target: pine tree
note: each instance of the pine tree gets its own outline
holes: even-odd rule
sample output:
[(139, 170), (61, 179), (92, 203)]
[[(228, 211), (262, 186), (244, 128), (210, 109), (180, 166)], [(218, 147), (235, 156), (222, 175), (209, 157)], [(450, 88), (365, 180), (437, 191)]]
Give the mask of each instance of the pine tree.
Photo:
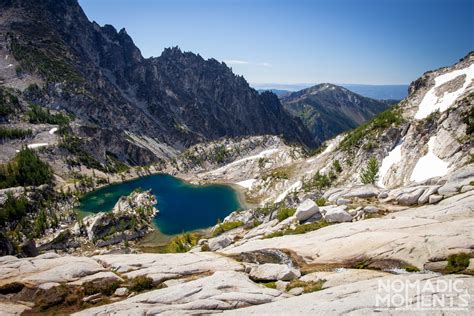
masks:
[(361, 179), (362, 183), (367, 184), (374, 184), (377, 180), (377, 175), (379, 168), (378, 161), (373, 155), (369, 160), (365, 169), (362, 171), (361, 175)]

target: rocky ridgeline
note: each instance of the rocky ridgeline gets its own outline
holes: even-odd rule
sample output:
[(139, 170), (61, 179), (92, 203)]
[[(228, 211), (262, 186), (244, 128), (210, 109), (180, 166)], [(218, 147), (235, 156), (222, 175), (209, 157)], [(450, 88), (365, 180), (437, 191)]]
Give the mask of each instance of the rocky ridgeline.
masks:
[(150, 191), (140, 192), (136, 191), (127, 196), (122, 196), (110, 212), (102, 212), (92, 215), (87, 216), (70, 226), (58, 231), (53, 235), (48, 236), (38, 241), (38, 247), (40, 251), (51, 250), (60, 250), (68, 252), (85, 250), (88, 249), (92, 251), (97, 247), (102, 247), (130, 241), (144, 236), (148, 233), (153, 230), (152, 220), (158, 211), (155, 209), (156, 199)]

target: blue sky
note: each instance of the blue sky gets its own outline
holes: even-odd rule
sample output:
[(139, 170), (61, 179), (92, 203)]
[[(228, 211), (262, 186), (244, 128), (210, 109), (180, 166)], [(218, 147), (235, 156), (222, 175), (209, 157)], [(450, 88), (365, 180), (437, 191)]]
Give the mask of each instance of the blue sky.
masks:
[(178, 46), (183, 50), (198, 53), (206, 58), (215, 58), (226, 63), (253, 84), (272, 83), (317, 83), (321, 82), (377, 84), (405, 84), (415, 79), (426, 71), (454, 63), (474, 48), (474, 1), (468, 0), (250, 0), (78, 0), (87, 16), (101, 24), (111, 24), (118, 29), (125, 28), (145, 57), (159, 56), (165, 47)]

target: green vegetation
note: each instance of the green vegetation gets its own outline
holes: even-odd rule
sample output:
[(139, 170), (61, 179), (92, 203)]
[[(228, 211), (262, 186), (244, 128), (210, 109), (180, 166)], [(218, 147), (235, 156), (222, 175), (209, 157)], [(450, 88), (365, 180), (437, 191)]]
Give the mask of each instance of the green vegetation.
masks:
[(71, 61), (67, 59), (70, 56), (60, 41), (51, 41), (47, 49), (43, 49), (34, 46), (33, 42), (23, 43), (15, 37), (11, 35), (11, 50), (14, 57), (20, 63), (20, 67), (16, 71), (20, 73), (27, 71), (37, 73), (51, 82), (57, 82), (80, 83), (84, 80), (79, 73), (75, 69)]
[(2, 87), (0, 87), (0, 117), (4, 117), (8, 115), (15, 113), (15, 109), (19, 109), (20, 105), (18, 98), (6, 89)]
[(308, 180), (304, 180), (303, 183), (302, 187), (305, 192), (311, 191), (315, 189), (319, 190), (323, 190), (331, 185), (331, 179), (325, 174), (321, 174), (319, 171)]
[(349, 150), (359, 145), (361, 140), (370, 136), (375, 136), (376, 133), (385, 129), (393, 125), (397, 126), (403, 123), (402, 112), (397, 105), (378, 114), (370, 121), (366, 123), (361, 125), (347, 134), (347, 136), (341, 141), (340, 148), (344, 150)]
[(51, 114), (50, 109), (45, 109), (38, 105), (34, 104), (30, 104), (30, 109), (28, 112), (29, 122), (33, 124), (37, 124), (44, 123), (48, 124), (67, 125), (70, 120), (68, 116), (61, 113), (55, 114)]
[(120, 173), (127, 172), (130, 168), (128, 165), (119, 160), (117, 156), (114, 154), (110, 152), (106, 152), (107, 156), (107, 168), (109, 172), (116, 173)]
[(465, 112), (463, 114), (463, 122), (467, 125), (466, 130), (466, 135), (472, 136), (470, 135), (474, 134), (474, 107), (471, 106), (471, 108)]
[(318, 206), (325, 206), (327, 204), (327, 200), (323, 197), (320, 197), (316, 199), (315, 202)]
[(133, 292), (140, 292), (151, 289), (154, 287), (154, 283), (153, 279), (147, 276), (143, 275), (134, 278), (129, 281), (128, 289)]
[(92, 295), (98, 293), (100, 293), (107, 296), (111, 296), (120, 285), (120, 282), (116, 281), (110, 282), (104, 281), (106, 282), (98, 282), (91, 281), (83, 283), (83, 287), (84, 293), (87, 296)]
[(361, 179), (362, 183), (367, 184), (374, 184), (377, 180), (377, 174), (379, 169), (379, 165), (377, 160), (373, 155), (369, 160), (365, 169), (362, 171), (361, 175)]
[(316, 281), (304, 281), (296, 279), (297, 280), (293, 280), (287, 285), (286, 290), (289, 291), (294, 288), (303, 288), (303, 293), (309, 293), (321, 290), (323, 286), (326, 281), (321, 279)]
[(343, 169), (342, 168), (340, 164), (339, 159), (338, 161), (337, 159), (333, 161), (332, 168), (336, 173), (338, 173), (342, 172)]
[(217, 226), (212, 233), (213, 237), (215, 237), (225, 232), (244, 225), (245, 224), (241, 221), (226, 222), (222, 223), (221, 223), (219, 219)]
[(28, 202), (25, 196), (20, 196), (19, 198), (15, 198), (12, 193), (7, 193), (7, 198), (5, 202), (0, 209), (0, 226), (4, 227), (7, 223), (16, 222), (20, 220), (27, 214), (28, 208)]
[(255, 210), (255, 214), (263, 216), (267, 216), (268, 215), (278, 208), (278, 206), (274, 204), (270, 203), (269, 203), (264, 206), (256, 209)]
[(273, 169), (268, 173), (262, 176), (262, 178), (264, 181), (268, 179), (268, 178), (279, 179), (289, 179), (291, 175), (292, 169), (291, 167), (281, 166), (283, 167), (278, 167)]
[(258, 165), (260, 169), (263, 169), (265, 165), (269, 160), (268, 158), (262, 157), (258, 159)]
[(325, 227), (329, 225), (329, 223), (324, 220), (320, 220), (315, 222), (307, 224), (298, 225), (293, 229), (289, 228), (285, 230), (281, 231), (276, 231), (268, 235), (264, 236), (264, 239), (266, 239), (283, 236), (286, 235), (291, 235), (302, 234), (319, 229)]
[(262, 285), (268, 288), (275, 289), (276, 289), (276, 283), (275, 281), (271, 281), (269, 282), (258, 282), (258, 284)]
[(0, 189), (17, 186), (37, 186), (43, 184), (49, 184), (52, 180), (53, 174), (49, 165), (41, 161), (37, 155), (31, 149), (23, 148), (20, 152), (16, 154), (12, 161), (6, 164), (0, 166)]
[(445, 269), (447, 273), (454, 273), (459, 272), (464, 270), (468, 267), (470, 262), (470, 258), (469, 254), (465, 253), (460, 253), (458, 254), (453, 254), (449, 256), (448, 257), (448, 263)]
[(408, 272), (417, 272), (421, 271), (415, 266), (411, 265), (405, 265), (401, 267), (403, 269)]
[[(60, 143), (59, 147), (67, 150), (78, 159), (79, 163), (89, 168), (94, 169), (100, 170), (106, 172), (107, 171), (102, 164), (87, 152), (83, 148), (84, 145), (82, 140), (78, 137), (72, 135), (68, 135), (64, 137)], [(69, 163), (73, 165), (77, 165), (77, 163), (69, 158)]]
[(278, 209), (276, 216), (277, 218), (280, 222), (291, 216), (293, 216), (296, 211), (296, 209), (294, 208), (290, 208), (282, 207)]
[(224, 145), (221, 145), (216, 147), (214, 152), (213, 155), (213, 161), (214, 161), (219, 164), (223, 163), (227, 157), (229, 153), (227, 151)]
[(187, 232), (189, 233), (184, 233), (173, 237), (165, 247), (164, 252), (171, 253), (183, 253), (188, 251), (197, 244), (199, 240), (201, 237), (201, 235), (197, 233), (191, 233)]
[(28, 130), (19, 128), (14, 128), (0, 127), (0, 139), (8, 139), (23, 138), (27, 136), (32, 135), (32, 131), (33, 130), (29, 129)]

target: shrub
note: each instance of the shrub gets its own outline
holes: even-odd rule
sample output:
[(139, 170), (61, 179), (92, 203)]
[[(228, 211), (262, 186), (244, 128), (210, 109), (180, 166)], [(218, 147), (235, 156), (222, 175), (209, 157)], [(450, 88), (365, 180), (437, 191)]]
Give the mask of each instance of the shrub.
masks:
[(244, 225), (245, 224), (241, 221), (235, 221), (231, 222), (227, 222), (221, 223), (218, 222), (217, 226), (214, 230), (212, 235), (215, 237), (225, 232)]
[(377, 175), (379, 168), (378, 161), (373, 155), (369, 160), (366, 167), (362, 172), (361, 175), (361, 179), (362, 183), (367, 184), (371, 184), (375, 183), (377, 179)]
[(448, 263), (446, 268), (446, 272), (449, 273), (454, 273), (459, 272), (466, 269), (469, 265), (470, 261), (470, 256), (466, 253), (458, 253), (460, 254), (455, 254), (448, 256)]
[(321, 279), (316, 281), (305, 281), (299, 280), (295, 279), (297, 280), (293, 280), (287, 285), (286, 290), (288, 291), (294, 288), (298, 288), (302, 287), (304, 293), (309, 293), (321, 290), (326, 280)]
[(312, 178), (307, 181), (304, 181), (303, 186), (304, 191), (310, 191), (314, 189), (322, 190), (330, 186), (331, 184), (331, 180), (327, 175), (323, 174), (322, 174), (318, 171)]
[(289, 179), (291, 175), (291, 168), (289, 167), (285, 167), (281, 166), (283, 167), (278, 167), (272, 170), (268, 173), (262, 176), (262, 179), (265, 180), (269, 178), (278, 179)]
[(327, 201), (324, 197), (320, 197), (316, 199), (315, 202), (318, 206), (325, 206), (327, 202)]
[(296, 211), (296, 209), (294, 208), (289, 208), (283, 207), (279, 209), (278, 210), (276, 216), (279, 221), (282, 221), (289, 217), (293, 216)]
[(154, 285), (153, 279), (147, 276), (143, 275), (134, 278), (129, 281), (128, 289), (131, 291), (136, 292), (140, 292), (151, 289), (155, 286)]
[(113, 294), (118, 287), (120, 286), (120, 282), (116, 281), (108, 282), (106, 281), (100, 282), (88, 281), (90, 282), (85, 282), (83, 285), (84, 294), (88, 296), (91, 295), (98, 293), (109, 296)]
[(340, 164), (339, 160), (334, 160), (332, 166), (333, 170), (337, 173), (338, 173), (342, 172), (342, 168)]
[(165, 248), (165, 252), (174, 253), (183, 253), (188, 251), (197, 244), (197, 243), (201, 237), (201, 235), (197, 233), (183, 233), (172, 238)]

